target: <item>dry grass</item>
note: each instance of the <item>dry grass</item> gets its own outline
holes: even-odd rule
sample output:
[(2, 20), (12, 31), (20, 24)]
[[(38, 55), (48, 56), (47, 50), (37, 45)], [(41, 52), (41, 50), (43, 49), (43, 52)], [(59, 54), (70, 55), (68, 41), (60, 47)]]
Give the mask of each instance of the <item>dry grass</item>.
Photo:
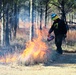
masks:
[[(59, 58), (57, 58), (57, 61), (53, 62), (48, 65), (41, 64), (30, 66), (21, 66), (16, 63), (6, 64), (1, 64), (0, 62), (0, 75), (76, 75), (76, 54), (74, 53), (75, 54), (69, 53), (65, 54), (64, 54)], [(10, 43), (13, 43), (15, 46), (15, 43), (23, 45), (25, 43), (28, 41), (29, 34), (29, 30), (27, 29), (19, 29), (17, 33), (17, 40), (12, 40), (14, 41)], [(67, 41), (68, 43), (70, 39), (71, 42), (74, 42), (76, 39), (76, 30), (71, 30), (73, 31), (70, 30), (67, 35)], [(76, 45), (71, 46), (69, 46), (69, 43), (67, 47), (66, 46), (67, 50), (70, 50), (74, 50), (74, 48), (73, 49), (71, 48), (74, 47), (75, 47), (75, 49), (76, 51)], [(50, 44), (49, 42), (50, 45), (48, 46), (54, 45), (54, 42)], [(48, 28), (46, 32), (45, 30), (45, 34), (47, 35)], [(46, 41), (46, 37), (47, 36), (43, 35), (45, 38), (44, 38)], [(25, 39), (25, 42), (24, 41)], [(65, 46), (64, 47), (65, 49)]]
[(57, 61), (53, 62), (48, 65), (38, 64), (39, 65), (27, 66), (21, 66), (15, 63), (8, 64), (6, 65), (1, 65), (0, 63), (0, 75), (76, 75), (76, 54), (71, 54), (73, 53), (69, 54), (63, 54), (62, 57), (60, 57)]
[(67, 34), (67, 40), (76, 41), (76, 30), (69, 30), (69, 32)]
[[(33, 67), (23, 67), (23, 66), (10, 67), (10, 66), (2, 66), (2, 65), (0, 66), (0, 75), (76, 75), (76, 69), (75, 68), (72, 68), (73, 65), (71, 65), (72, 66), (67, 68), (67, 66), (62, 68), (61, 67), (49, 66), (48, 67), (40, 66), (39, 64), (38, 66), (33, 66)], [(75, 65), (74, 65), (76, 67)], [(70, 66), (70, 65), (69, 65)]]

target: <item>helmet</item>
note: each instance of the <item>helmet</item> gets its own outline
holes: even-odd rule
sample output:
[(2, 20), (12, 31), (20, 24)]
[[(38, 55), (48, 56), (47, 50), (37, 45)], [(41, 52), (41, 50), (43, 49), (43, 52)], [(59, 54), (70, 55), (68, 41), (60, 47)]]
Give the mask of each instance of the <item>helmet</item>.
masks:
[(51, 15), (51, 19), (54, 20), (58, 19), (60, 17), (56, 16), (58, 15), (54, 13), (52, 14)]

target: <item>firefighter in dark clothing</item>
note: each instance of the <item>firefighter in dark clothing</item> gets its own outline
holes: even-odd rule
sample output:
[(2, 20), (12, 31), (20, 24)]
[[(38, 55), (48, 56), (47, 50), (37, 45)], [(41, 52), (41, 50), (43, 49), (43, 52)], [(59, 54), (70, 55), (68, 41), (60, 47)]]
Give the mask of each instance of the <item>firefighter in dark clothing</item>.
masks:
[(66, 31), (66, 26), (65, 22), (58, 17), (57, 14), (52, 14), (51, 17), (54, 22), (53, 23), (53, 24), (50, 29), (48, 33), (48, 38), (51, 34), (53, 30), (54, 31), (55, 37), (55, 42), (57, 49), (56, 48), (57, 53), (62, 54), (63, 52), (62, 47), (61, 49), (62, 43), (62, 41), (66, 34), (67, 30)]

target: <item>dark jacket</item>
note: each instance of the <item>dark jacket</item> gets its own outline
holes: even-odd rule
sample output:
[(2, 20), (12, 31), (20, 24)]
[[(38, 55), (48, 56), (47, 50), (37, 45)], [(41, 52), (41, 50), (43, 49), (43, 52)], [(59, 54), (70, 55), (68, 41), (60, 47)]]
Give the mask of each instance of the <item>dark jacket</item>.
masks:
[(62, 20), (58, 18), (56, 21), (55, 20), (49, 31), (49, 35), (53, 30), (55, 35), (55, 36), (60, 35), (66, 34), (67, 31), (66, 26), (66, 25), (63, 20)]

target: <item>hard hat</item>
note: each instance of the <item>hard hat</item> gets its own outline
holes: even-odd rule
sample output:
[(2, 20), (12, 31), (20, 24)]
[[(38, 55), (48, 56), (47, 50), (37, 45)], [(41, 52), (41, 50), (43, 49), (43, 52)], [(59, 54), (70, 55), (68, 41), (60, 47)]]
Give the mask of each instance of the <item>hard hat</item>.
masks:
[(56, 16), (58, 15), (54, 13), (52, 14), (51, 15), (51, 19), (54, 20), (58, 19), (60, 17)]

